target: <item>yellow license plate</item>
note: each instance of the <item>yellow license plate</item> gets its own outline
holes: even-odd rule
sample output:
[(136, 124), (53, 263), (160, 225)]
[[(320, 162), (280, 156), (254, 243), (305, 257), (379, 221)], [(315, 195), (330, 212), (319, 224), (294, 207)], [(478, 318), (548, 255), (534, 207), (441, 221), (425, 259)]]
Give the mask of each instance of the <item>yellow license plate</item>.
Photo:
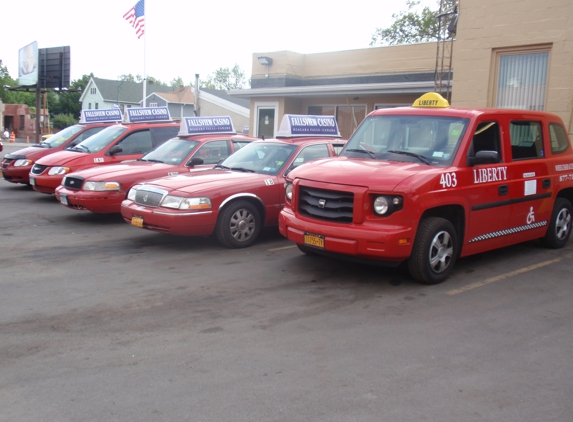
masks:
[(304, 244), (310, 246), (322, 249), (324, 249), (324, 236), (315, 234), (305, 233), (304, 236)]
[(131, 223), (131, 224), (137, 227), (143, 228), (143, 218), (138, 216), (132, 216)]

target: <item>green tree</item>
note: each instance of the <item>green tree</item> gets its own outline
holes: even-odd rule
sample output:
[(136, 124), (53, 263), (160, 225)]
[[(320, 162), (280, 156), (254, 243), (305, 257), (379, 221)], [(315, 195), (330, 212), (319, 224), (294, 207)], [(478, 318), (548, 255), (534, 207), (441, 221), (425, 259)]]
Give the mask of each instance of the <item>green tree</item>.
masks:
[(75, 118), (74, 115), (70, 114), (59, 114), (50, 120), (53, 126), (55, 131), (57, 131), (67, 127), (75, 124), (78, 123), (78, 119)]
[(454, 15), (449, 15), (442, 19), (437, 18), (439, 15), (447, 12), (453, 12), (458, 0), (443, 0), (442, 7), (440, 11), (440, 1), (438, 0), (434, 9), (426, 6), (420, 9), (420, 0), (406, 0), (407, 10), (392, 15), (393, 21), (392, 25), (387, 28), (376, 28), (371, 40), (370, 45), (392, 45), (434, 41), (438, 39), (438, 35), (440, 31), (440, 19), (445, 26), (451, 21)]
[(235, 64), (233, 68), (219, 68), (205, 79), (200, 82), (200, 87), (222, 90), (240, 89), (245, 87), (246, 83), (245, 73), (241, 69), (238, 64)]
[[(118, 77), (119, 81), (123, 81), (141, 83), (143, 80), (143, 76), (139, 75), (140, 74), (135, 75), (135, 76), (130, 73), (131, 74), (123, 74)], [(152, 76), (147, 76), (147, 83), (162, 86), (168, 86), (166, 83)]]
[(14, 91), (3, 88), (5, 85), (12, 87), (18, 86), (18, 82), (10, 76), (7, 67), (1, 64), (0, 65), (0, 99), (6, 104), (26, 104), (29, 106), (35, 106), (35, 88), (31, 88), (31, 91), (26, 92), (24, 91)]

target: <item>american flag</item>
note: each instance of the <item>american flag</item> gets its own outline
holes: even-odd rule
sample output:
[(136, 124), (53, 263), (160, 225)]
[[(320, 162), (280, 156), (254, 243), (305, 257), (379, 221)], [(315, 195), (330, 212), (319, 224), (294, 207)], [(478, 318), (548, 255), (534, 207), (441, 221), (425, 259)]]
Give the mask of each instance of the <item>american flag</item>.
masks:
[(138, 39), (144, 34), (144, 0), (139, 0), (129, 11), (124, 14), (123, 18), (125, 19), (132, 25), (136, 32)]

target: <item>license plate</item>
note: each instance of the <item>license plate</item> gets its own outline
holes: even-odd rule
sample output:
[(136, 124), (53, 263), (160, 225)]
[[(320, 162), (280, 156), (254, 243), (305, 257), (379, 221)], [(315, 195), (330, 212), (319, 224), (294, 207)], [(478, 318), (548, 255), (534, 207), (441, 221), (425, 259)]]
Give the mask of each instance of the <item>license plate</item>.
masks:
[(143, 228), (143, 218), (138, 216), (132, 216), (131, 223), (131, 224), (137, 227)]
[(30, 185), (34, 186), (35, 184), (35, 179), (32, 177), (30, 177)]
[(66, 205), (66, 206), (69, 205), (67, 195), (61, 194), (60, 195), (60, 200), (61, 204)]
[(324, 249), (324, 236), (322, 235), (308, 233), (304, 233), (304, 244), (310, 246), (322, 249)]

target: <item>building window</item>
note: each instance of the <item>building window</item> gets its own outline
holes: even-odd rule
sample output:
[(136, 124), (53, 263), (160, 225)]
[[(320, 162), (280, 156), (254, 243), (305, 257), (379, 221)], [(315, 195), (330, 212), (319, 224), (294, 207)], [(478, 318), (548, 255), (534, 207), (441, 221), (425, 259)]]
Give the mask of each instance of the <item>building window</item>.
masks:
[(24, 115), (20, 115), (20, 129), (18, 130), (25, 130), (25, 117)]
[(91, 88), (90, 90), (90, 94), (96, 95), (95, 94), (97, 93), (97, 89), (95, 88)]
[(157, 107), (158, 105), (157, 104), (159, 103), (150, 103), (149, 106), (152, 107)]
[(347, 105), (330, 105), (326, 106), (308, 106), (308, 115), (325, 115), (334, 116), (337, 122), (340, 133), (342, 138), (347, 139), (349, 138), (357, 127), (366, 117), (366, 106), (356, 105), (349, 106)]
[(549, 57), (549, 47), (537, 47), (514, 50), (500, 50), (496, 52), (497, 82), (495, 100), (495, 107), (502, 108), (534, 110), (544, 111), (545, 107), (547, 81)]
[(97, 103), (95, 103), (95, 109), (99, 109), (99, 104)]
[(88, 109), (92, 110), (91, 109), (91, 103), (88, 103)]

